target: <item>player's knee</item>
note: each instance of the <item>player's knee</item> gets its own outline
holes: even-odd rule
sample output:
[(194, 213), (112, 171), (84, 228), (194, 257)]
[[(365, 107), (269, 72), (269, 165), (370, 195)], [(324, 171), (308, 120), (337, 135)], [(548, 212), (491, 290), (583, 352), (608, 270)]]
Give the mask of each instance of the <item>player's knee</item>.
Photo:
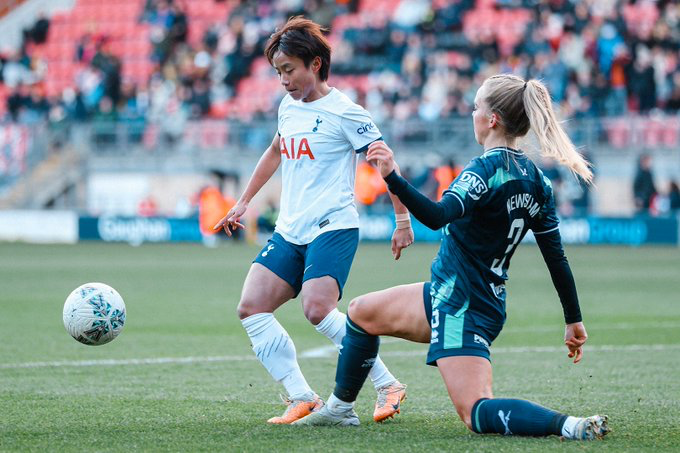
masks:
[(349, 304), (348, 311), (348, 315), (353, 322), (363, 325), (365, 323), (371, 320), (371, 316), (372, 310), (369, 303), (367, 299), (361, 296), (351, 300)]
[(328, 314), (336, 305), (333, 301), (329, 301), (323, 298), (307, 298), (303, 305), (304, 316), (309, 320), (311, 324), (316, 325), (323, 321)]
[(258, 303), (254, 300), (250, 298), (246, 297), (242, 297), (238, 305), (237, 310), (238, 316), (240, 320), (244, 319), (255, 314), (262, 312), (262, 310)]

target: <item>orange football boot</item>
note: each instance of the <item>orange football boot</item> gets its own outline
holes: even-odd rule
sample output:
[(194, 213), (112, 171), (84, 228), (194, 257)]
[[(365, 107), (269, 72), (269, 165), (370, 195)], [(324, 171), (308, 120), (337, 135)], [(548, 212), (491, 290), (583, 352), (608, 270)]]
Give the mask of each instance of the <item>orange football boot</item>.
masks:
[(288, 398), (282, 398), (287, 405), (288, 406), (282, 416), (272, 417), (267, 422), (271, 424), (290, 424), (320, 409), (324, 406), (324, 401), (315, 393), (310, 400), (297, 399), (293, 400)]
[(398, 381), (396, 381), (391, 384), (385, 386), (378, 389), (378, 398), (375, 405), (374, 415), (373, 417), (375, 422), (382, 422), (388, 418), (393, 418), (395, 414), (400, 413), (400, 402), (406, 399), (406, 385), (402, 384)]

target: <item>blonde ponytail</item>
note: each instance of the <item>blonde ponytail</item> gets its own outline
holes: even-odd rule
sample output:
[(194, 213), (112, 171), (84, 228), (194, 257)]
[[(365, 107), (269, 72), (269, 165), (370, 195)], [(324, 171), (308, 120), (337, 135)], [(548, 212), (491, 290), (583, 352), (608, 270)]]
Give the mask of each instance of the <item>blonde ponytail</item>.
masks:
[(509, 137), (523, 137), (531, 128), (537, 136), (542, 156), (552, 157), (588, 183), (592, 182), (593, 176), (588, 163), (576, 149), (566, 133), (557, 120), (548, 91), (544, 84), (537, 80), (525, 81), (519, 77), (509, 74), (502, 74), (489, 77), (483, 84), (486, 88), (485, 99), (491, 111), (499, 115), (501, 125)]
[(568, 168), (588, 184), (592, 183), (593, 175), (589, 164), (577, 150), (564, 130), (557, 120), (549, 93), (544, 84), (536, 80), (529, 80), (523, 88), (523, 99), (524, 107), (531, 128), (537, 137), (542, 155), (553, 158), (558, 162)]

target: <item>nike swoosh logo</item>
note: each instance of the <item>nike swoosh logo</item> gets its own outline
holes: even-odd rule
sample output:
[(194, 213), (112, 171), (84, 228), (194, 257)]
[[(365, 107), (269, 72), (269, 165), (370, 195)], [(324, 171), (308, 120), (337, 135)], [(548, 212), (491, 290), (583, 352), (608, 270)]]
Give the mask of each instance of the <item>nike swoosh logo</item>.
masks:
[(313, 264), (312, 264), (308, 266), (304, 269), (303, 273), (306, 273), (307, 270), (313, 266)]

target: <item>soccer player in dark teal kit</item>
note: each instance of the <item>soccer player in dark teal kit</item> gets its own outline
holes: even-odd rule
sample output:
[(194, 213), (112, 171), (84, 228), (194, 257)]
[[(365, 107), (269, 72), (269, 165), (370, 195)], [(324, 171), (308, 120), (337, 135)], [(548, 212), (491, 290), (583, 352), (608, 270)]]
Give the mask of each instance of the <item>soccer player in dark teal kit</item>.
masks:
[(537, 436), (560, 435), (569, 439), (596, 439), (609, 432), (607, 416), (599, 415), (584, 418), (568, 416), (525, 400), (494, 398), (492, 392), (492, 372), (489, 347), (500, 332), (505, 320), (505, 283), (510, 260), (517, 246), (530, 228), (533, 232), (562, 303), (565, 321), (565, 344), (575, 364), (581, 360), (587, 335), (582, 319), (574, 280), (563, 250), (550, 182), (525, 154), (516, 147), (517, 138), (526, 135), (530, 128), (535, 132), (543, 155), (553, 157), (589, 184), (593, 174), (556, 119), (547, 88), (537, 80), (525, 81), (513, 75), (499, 75), (488, 78), (477, 92), (473, 117), (475, 137), (484, 148), (483, 155), (471, 161), (444, 194), (440, 202), (433, 202), (421, 194), (397, 173), (392, 151), (381, 141), (369, 146), (367, 159), (376, 161), (389, 188), (420, 222), (432, 229), (444, 228), (444, 237), (438, 254), (431, 267), (431, 282), (404, 285), (361, 296), (351, 302), (347, 320), (347, 332), (338, 362), (335, 390), (323, 409), (297, 421), (301, 425), (359, 425), (353, 405), (371, 363), (377, 355), (380, 335), (389, 335), (430, 344), (427, 363), (438, 367), (457, 412), (465, 424), (476, 433)]

